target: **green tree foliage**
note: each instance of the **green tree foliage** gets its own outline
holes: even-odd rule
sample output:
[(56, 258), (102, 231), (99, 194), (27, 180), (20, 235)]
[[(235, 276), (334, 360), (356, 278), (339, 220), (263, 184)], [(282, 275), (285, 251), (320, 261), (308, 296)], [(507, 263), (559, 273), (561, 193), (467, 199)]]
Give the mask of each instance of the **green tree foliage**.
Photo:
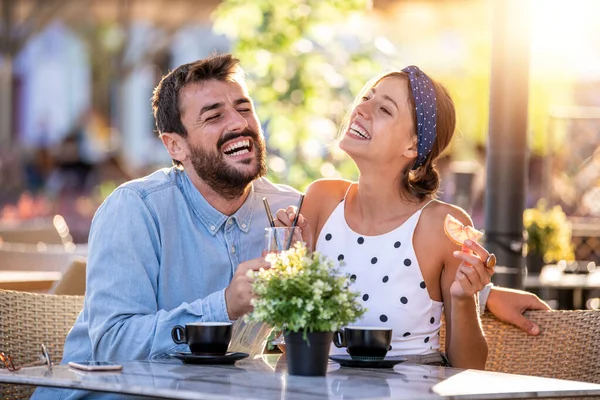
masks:
[(323, 176), (356, 177), (356, 170), (351, 162), (332, 147), (341, 120), (361, 87), (380, 67), (374, 59), (376, 52), (369, 38), (359, 36), (360, 26), (353, 30), (351, 19), (368, 7), (369, 0), (257, 0), (249, 2), (245, 0), (224, 0), (213, 14), (215, 32), (226, 34), (233, 43), (232, 53), (241, 60), (244, 68), (249, 74), (248, 84), (251, 95), (256, 103), (258, 113), (266, 129), (269, 152), (269, 173), (271, 179), (289, 184), (303, 190), (308, 183)]

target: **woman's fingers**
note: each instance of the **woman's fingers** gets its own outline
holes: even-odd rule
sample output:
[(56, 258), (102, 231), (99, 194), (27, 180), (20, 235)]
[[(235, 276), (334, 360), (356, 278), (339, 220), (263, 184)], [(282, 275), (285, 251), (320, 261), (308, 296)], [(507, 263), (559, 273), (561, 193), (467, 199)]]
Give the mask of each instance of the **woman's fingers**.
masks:
[[(296, 207), (294, 206), (290, 206), (286, 208), (288, 209), (279, 209), (276, 214), (276, 219), (281, 222), (282, 226), (291, 226), (296, 216)], [(302, 216), (299, 216), (299, 220), (300, 218)]]
[(481, 260), (486, 261), (490, 253), (482, 246), (478, 243), (474, 241), (468, 240), (466, 240), (463, 246), (473, 251)]
[(459, 259), (465, 264), (474, 268), (482, 278), (483, 281), (489, 282), (494, 272), (494, 268), (487, 268), (484, 262), (478, 255), (474, 254), (470, 254), (463, 251), (456, 251), (452, 254)]
[(477, 291), (482, 289), (489, 282), (489, 278), (485, 275), (481, 275), (479, 271), (477, 271), (474, 267), (461, 264), (459, 267), (459, 271), (465, 275), (473, 286)]

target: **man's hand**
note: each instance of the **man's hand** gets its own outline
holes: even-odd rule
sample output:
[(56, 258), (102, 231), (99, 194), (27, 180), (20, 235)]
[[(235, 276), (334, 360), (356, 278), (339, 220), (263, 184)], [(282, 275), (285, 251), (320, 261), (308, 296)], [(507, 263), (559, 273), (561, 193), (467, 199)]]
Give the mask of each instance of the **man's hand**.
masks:
[(523, 291), (493, 286), (490, 293), (486, 306), (496, 317), (503, 321), (514, 325), (531, 335), (539, 335), (540, 329), (538, 325), (523, 316), (523, 312), (533, 309), (542, 310), (551, 310), (550, 306), (546, 303), (538, 298), (535, 294)]
[(231, 320), (235, 320), (253, 309), (251, 300), (254, 296), (252, 289), (252, 279), (247, 274), (249, 270), (257, 271), (261, 268), (270, 268), (270, 264), (263, 258), (257, 258), (239, 264), (237, 269), (229, 285), (225, 290), (225, 298), (228, 315)]

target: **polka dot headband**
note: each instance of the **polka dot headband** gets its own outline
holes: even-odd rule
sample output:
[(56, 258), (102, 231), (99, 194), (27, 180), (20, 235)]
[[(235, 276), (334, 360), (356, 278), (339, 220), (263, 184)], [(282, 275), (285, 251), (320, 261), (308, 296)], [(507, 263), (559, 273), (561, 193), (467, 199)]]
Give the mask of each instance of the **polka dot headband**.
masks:
[(433, 84), (429, 77), (416, 66), (410, 66), (401, 70), (408, 75), (415, 105), (417, 123), (418, 149), (418, 156), (415, 164), (413, 170), (423, 165), (428, 156), (432, 150), (436, 135), (436, 97)]

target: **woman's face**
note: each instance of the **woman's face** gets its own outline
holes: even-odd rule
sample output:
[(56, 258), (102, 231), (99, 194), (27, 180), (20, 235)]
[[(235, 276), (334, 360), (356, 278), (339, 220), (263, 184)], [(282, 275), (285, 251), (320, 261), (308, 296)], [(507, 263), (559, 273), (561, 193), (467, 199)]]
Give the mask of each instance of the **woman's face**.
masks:
[(357, 162), (367, 160), (385, 165), (405, 165), (417, 156), (417, 140), (409, 102), (409, 88), (406, 78), (399, 76), (387, 76), (366, 93), (360, 102), (351, 113), (349, 126), (340, 142), (340, 148), (350, 155)]

